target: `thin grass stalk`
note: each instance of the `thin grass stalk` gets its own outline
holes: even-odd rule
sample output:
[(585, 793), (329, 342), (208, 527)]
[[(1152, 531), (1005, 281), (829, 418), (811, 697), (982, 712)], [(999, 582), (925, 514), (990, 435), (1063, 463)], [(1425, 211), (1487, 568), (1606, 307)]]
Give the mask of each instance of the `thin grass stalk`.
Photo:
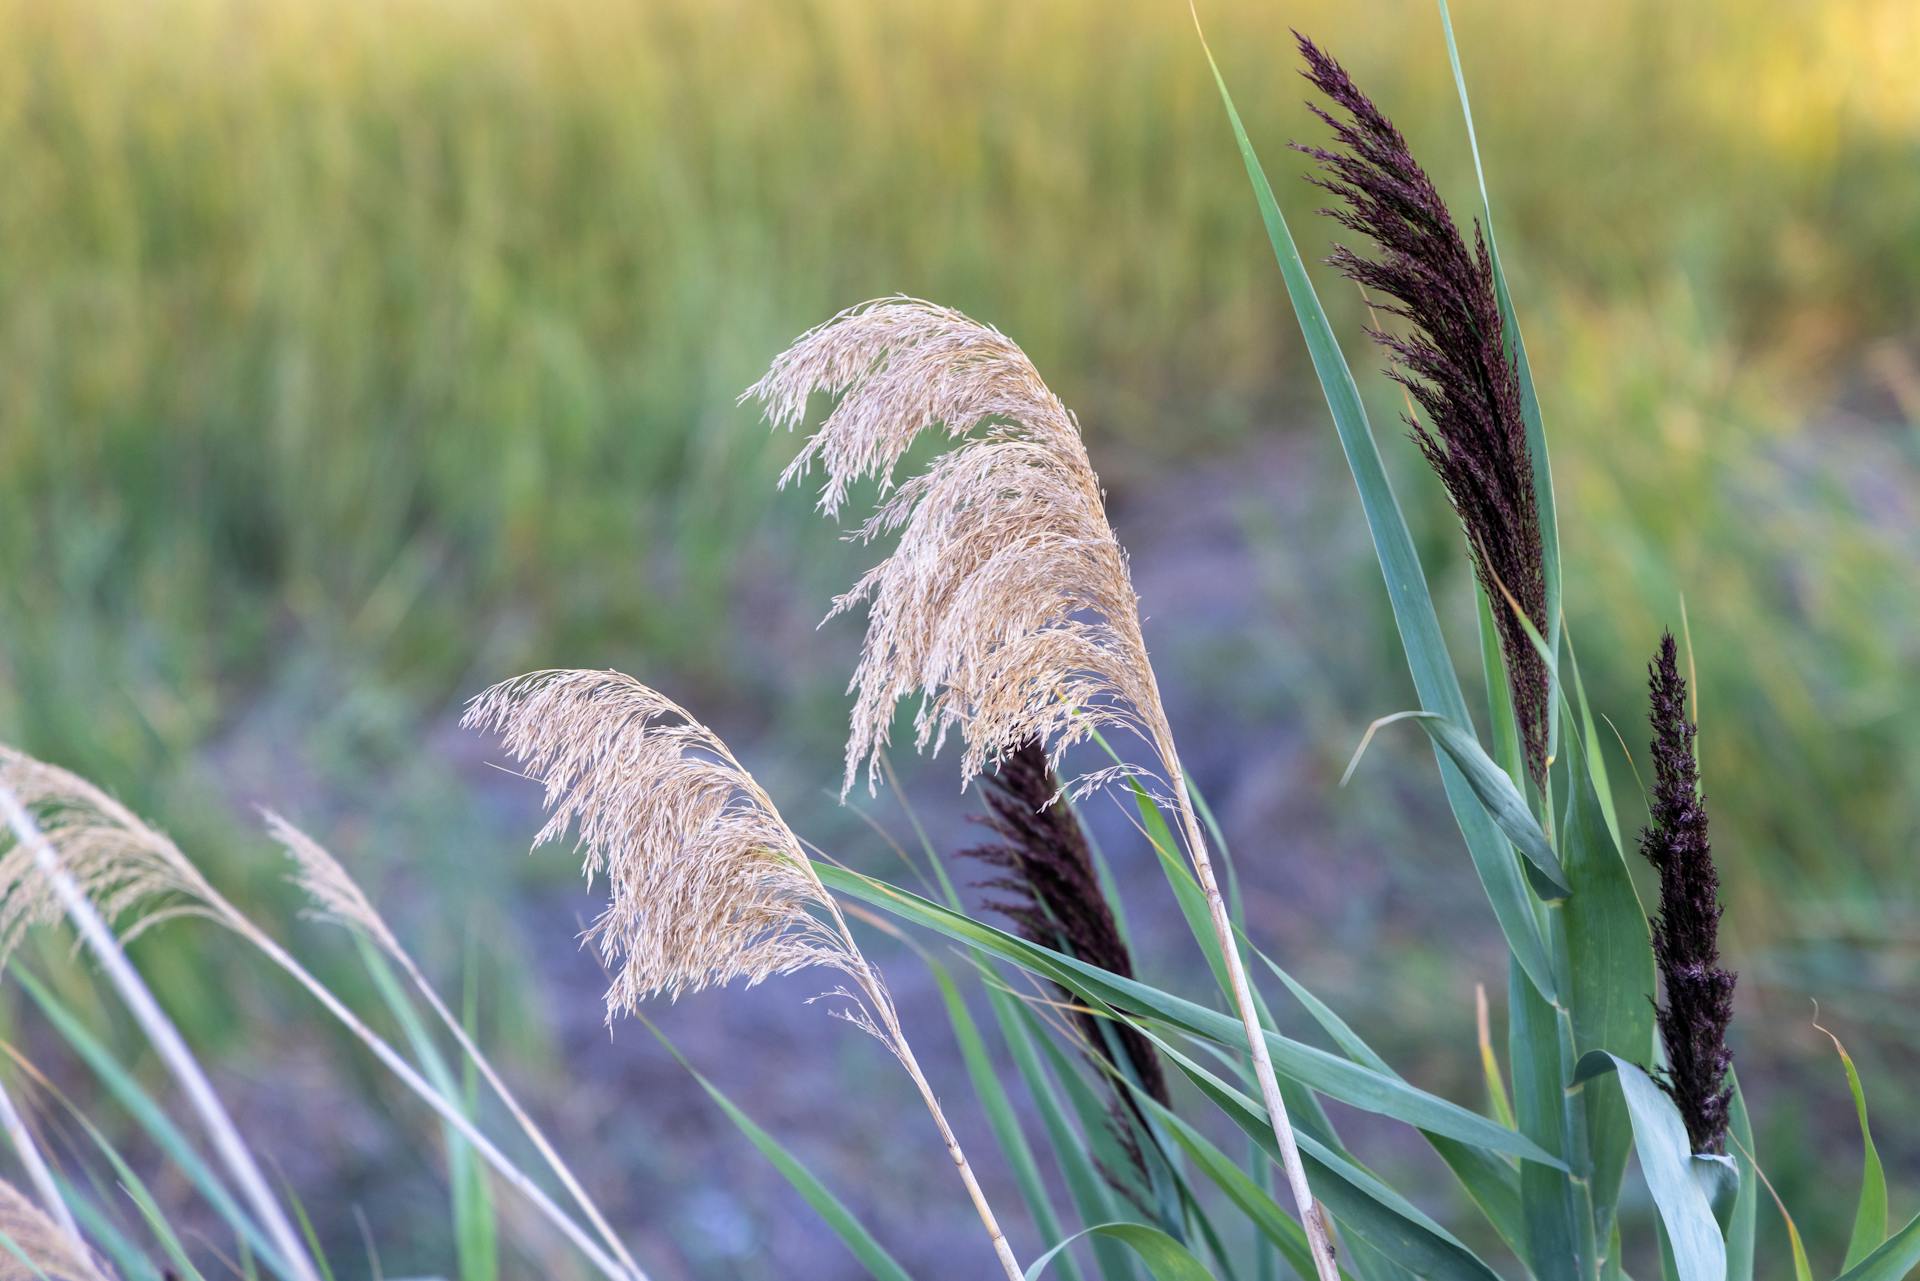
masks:
[(1341, 1281), (1332, 1241), (1308, 1182), (1284, 1100), (1281, 1095), (1228, 910), (1217, 883), (1181, 766), (1169, 740), (1165, 747), (1166, 760), (1188, 852), (1207, 902), (1213, 927), (1220, 944), (1238, 1014), (1246, 1033), (1254, 1071), (1281, 1156), (1283, 1168), (1312, 1252), (1319, 1281)]
[(393, 952), (395, 959), (491, 1087), (502, 1104), (543, 1158), (633, 1281), (647, 1281), (647, 1277), (578, 1180), (542, 1131), (512, 1093), (491, 1063), (405, 952)]
[(4, 1127), (46, 1212), (57, 1226), (84, 1249), (85, 1242), (41, 1152), (4, 1086), (0, 1084), (0, 1127)]
[(564, 1160), (424, 974), (338, 860), (306, 834), (276, 814), (267, 813), (268, 827), (303, 871), (297, 882), (316, 900), (317, 914), (366, 936), (398, 964), (477, 1069), (530, 1142), (535, 1147), (633, 1281), (647, 1281), (646, 1275)]
[(630, 1272), (604, 1250), (534, 1182), (493, 1144), (460, 1109), (433, 1088), (406, 1060), (279, 944), (234, 912), (232, 926), (269, 959), (303, 987), (407, 1086), (480, 1153), (496, 1173), (529, 1202), (611, 1281), (647, 1281), (645, 1274), (636, 1269)]
[(225, 1163), (295, 1281), (320, 1281), (309, 1254), (271, 1190), (230, 1116), (178, 1031), (126, 957), (114, 933), (65, 868), (53, 846), (11, 789), (0, 785), (0, 810), (17, 839), (32, 851), (35, 863), (121, 998), (181, 1086)]
[[(963, 1150), (915, 1056), (890, 999), (872, 1003), (888, 1037), (887, 1043), (918, 1089), (988, 1235), (997, 1258), (1010, 1281), (1024, 1281), (1024, 1273), (1009, 1244)], [(864, 956), (858, 949), (837, 902), (819, 881), (810, 859), (803, 859), (807, 875), (814, 881), (839, 933), (847, 942), (863, 969), (867, 968)], [(869, 980), (884, 992), (877, 974)]]

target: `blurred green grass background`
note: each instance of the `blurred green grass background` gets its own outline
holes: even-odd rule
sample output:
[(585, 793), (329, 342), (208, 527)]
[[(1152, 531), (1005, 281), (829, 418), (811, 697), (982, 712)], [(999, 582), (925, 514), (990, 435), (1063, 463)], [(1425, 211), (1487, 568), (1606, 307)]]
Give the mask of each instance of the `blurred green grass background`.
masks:
[[(406, 833), (418, 899), (491, 893), (519, 871), (474, 871), (460, 792), (419, 750), (462, 697), (528, 665), (618, 663), (702, 708), (731, 707), (812, 756), (785, 769), (803, 789), (831, 783), (844, 664), (773, 652), (757, 624), (769, 575), (824, 601), (845, 567), (798, 497), (775, 500), (769, 482), (785, 452), (733, 398), (795, 333), (849, 303), (898, 290), (941, 300), (1005, 328), (1078, 412), (1117, 505), (1285, 437), (1314, 441), (1293, 483), (1339, 511), (1349, 490), (1183, 4), (1175, 0), (889, 3), (873, 0), (170, 1), (149, 7), (3, 0), (0, 31), (0, 737), (97, 779), (192, 843), (227, 851), (260, 778), (383, 834)], [(1920, 808), (1920, 13), (1906, 0), (1555, 6), (1476, 0), (1455, 13), (1508, 265), (1548, 417), (1568, 560), (1570, 624), (1586, 678), (1636, 747), (1643, 661), (1684, 593), (1699, 670), (1708, 777), (1739, 959), (1755, 980), (1848, 1002), (1895, 1047), (1920, 1035), (1912, 1014)], [(1285, 140), (1315, 138), (1286, 28), (1309, 30), (1370, 88), (1463, 211), (1473, 180), (1436, 16), (1425, 2), (1213, 0), (1200, 10), (1310, 255), (1328, 238)], [(1331, 650), (1292, 671), (1339, 672), (1338, 691), (1279, 691), (1272, 706), (1308, 721), (1318, 759), (1342, 761), (1368, 718), (1405, 706), (1405, 679), (1368, 588), (1354, 616), (1315, 624)], [(1468, 584), (1437, 489), (1395, 445), (1396, 478), (1461, 628), (1470, 628)], [(1320, 276), (1357, 370), (1371, 372), (1358, 297)], [(1333, 548), (1265, 545), (1282, 578)], [(1363, 376), (1385, 435), (1398, 407), (1385, 380)], [(276, 870), (253, 858), (230, 869), (262, 895)]]

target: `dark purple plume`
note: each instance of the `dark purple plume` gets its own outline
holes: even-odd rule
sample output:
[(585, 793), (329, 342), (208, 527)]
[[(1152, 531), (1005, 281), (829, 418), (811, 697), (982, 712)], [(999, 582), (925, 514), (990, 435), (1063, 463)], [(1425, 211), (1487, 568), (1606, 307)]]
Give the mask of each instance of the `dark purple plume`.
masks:
[[(1004, 758), (984, 794), (989, 813), (975, 819), (993, 832), (999, 841), (960, 852), (1005, 872), (982, 885), (1003, 895), (984, 904), (1013, 921), (1024, 937), (1120, 975), (1133, 977), (1131, 957), (1097, 877), (1088, 840), (1070, 806), (1055, 801), (1061, 789), (1046, 754), (1037, 741), (1029, 740)], [(1090, 1050), (1165, 1106), (1171, 1103), (1161, 1063), (1150, 1042), (1131, 1026), (1087, 1012), (1072, 1016)], [(1123, 1084), (1108, 1079), (1113, 1088), (1116, 1136), (1145, 1175), (1145, 1161), (1130, 1116), (1144, 1122), (1138, 1104)], [(1077, 1005), (1079, 1000), (1062, 990), (1062, 998)]]
[(1536, 782), (1543, 780), (1547, 764), (1549, 691), (1547, 667), (1509, 604), (1509, 596), (1543, 637), (1547, 630), (1544, 554), (1516, 366), (1507, 354), (1490, 256), (1477, 223), (1474, 249), (1469, 251), (1447, 207), (1397, 129), (1360, 90), (1337, 62), (1296, 32), (1308, 80), (1350, 118), (1345, 122), (1310, 102), (1310, 108), (1333, 128), (1340, 150), (1293, 144), (1321, 165), (1312, 181), (1344, 202), (1344, 209), (1323, 211), (1344, 227), (1372, 239), (1380, 253), (1370, 260), (1337, 245), (1329, 262), (1370, 294), (1387, 298), (1381, 309), (1410, 323), (1405, 336), (1370, 328), (1369, 335), (1390, 355), (1389, 375), (1405, 387), (1426, 417), (1405, 416), (1414, 440), (1440, 479), (1464, 528), (1476, 571), (1492, 605), (1529, 770)]
[(1652, 924), (1653, 945), (1666, 999), (1657, 1009), (1657, 1019), (1670, 1064), (1665, 1085), (1683, 1117), (1695, 1152), (1720, 1153), (1724, 1147), (1731, 1090), (1725, 1079), (1733, 1058), (1724, 1038), (1731, 1019), (1736, 975), (1718, 966), (1717, 931), (1721, 910), (1694, 745), (1696, 727), (1686, 719), (1686, 683), (1678, 671), (1675, 639), (1666, 632), (1650, 669), (1651, 752), (1655, 779), (1651, 807), (1651, 824), (1641, 833), (1640, 850), (1660, 875), (1660, 909)]

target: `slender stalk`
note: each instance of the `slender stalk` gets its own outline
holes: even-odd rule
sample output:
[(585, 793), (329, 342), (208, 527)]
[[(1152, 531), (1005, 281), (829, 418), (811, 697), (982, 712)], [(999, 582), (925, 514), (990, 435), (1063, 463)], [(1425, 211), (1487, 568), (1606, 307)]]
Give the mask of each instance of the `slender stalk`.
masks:
[(320, 1281), (315, 1267), (220, 1100), (176, 1028), (125, 955), (115, 935), (67, 871), (51, 843), (11, 789), (0, 786), (0, 810), (18, 840), (32, 852), (35, 863), (128, 1008), (179, 1083), (221, 1157), (260, 1221), (294, 1281)]
[(57, 1225), (85, 1252), (86, 1244), (70, 1211), (59, 1192), (50, 1170), (7, 1091), (0, 1085), (0, 1127), (4, 1127), (44, 1208)]
[(393, 956), (481, 1073), (502, 1103), (575, 1201), (633, 1281), (646, 1281), (646, 1276), (579, 1182), (537, 1125), (516, 1099), (490, 1062), (406, 953), (396, 950)]
[(1238, 1014), (1244, 1026), (1254, 1071), (1281, 1156), (1281, 1162), (1313, 1254), (1319, 1281), (1341, 1281), (1331, 1240), (1308, 1183), (1288, 1113), (1280, 1092), (1229, 915), (1213, 871), (1202, 832), (1187, 791), (1185, 778), (1169, 743), (1165, 745), (1171, 785), (1178, 805), (1188, 851), (1207, 901), (1212, 923), (1222, 950)]
[(922, 1072), (904, 1036), (900, 1036), (895, 1043), (899, 1058), (918, 1089), (939, 1130), (957, 1170), (990, 1237), (997, 1258), (1010, 1281), (1023, 1281), (1023, 1271), (1000, 1229), (994, 1214), (958, 1141), (947, 1121), (932, 1088)]
[(857, 958), (857, 971), (851, 974), (864, 990), (879, 1021), (878, 1029), (869, 1024), (867, 1030), (879, 1033), (913, 1081), (921, 1095), (988, 1234), (996, 1256), (1009, 1281), (1024, 1281), (1023, 1271), (1003, 1233), (970, 1164), (910, 1046), (884, 982), (865, 960), (837, 903), (818, 878), (810, 860), (801, 859), (806, 874), (814, 881), (840, 935), (844, 938), (853, 957)]
[(644, 1272), (626, 1270), (604, 1250), (536, 1184), (508, 1158), (459, 1110), (434, 1089), (404, 1058), (372, 1030), (330, 990), (271, 938), (264, 935), (222, 901), (220, 907), (232, 916), (230, 921), (243, 936), (303, 987), (368, 1048), (393, 1073), (480, 1153), (497, 1174), (530, 1202), (611, 1281), (647, 1281)]

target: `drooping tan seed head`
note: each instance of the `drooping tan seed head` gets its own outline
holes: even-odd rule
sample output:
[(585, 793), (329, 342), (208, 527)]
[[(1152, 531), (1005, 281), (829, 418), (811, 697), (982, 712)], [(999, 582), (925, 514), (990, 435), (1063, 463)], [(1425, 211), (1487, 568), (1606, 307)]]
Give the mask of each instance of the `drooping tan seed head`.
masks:
[[(0, 784), (36, 815), (37, 825), (81, 891), (110, 923), (134, 916), (131, 925), (119, 931), (123, 943), (163, 920), (183, 915), (219, 917), (212, 905), (219, 899), (198, 869), (171, 841), (86, 779), (0, 744)], [(62, 920), (66, 911), (29, 848), (0, 825), (0, 959), (3, 964), (29, 928)]]
[[(896, 549), (835, 602), (830, 617), (865, 603), (870, 621), (851, 689), (855, 693), (843, 795), (866, 761), (870, 788), (898, 700), (919, 693), (916, 745), (924, 749), (957, 728), (964, 739), (963, 778), (970, 781), (1024, 741), (1038, 739), (1054, 757), (1103, 727), (1129, 727), (1163, 748), (1167, 738), (1124, 552), (1112, 532), (1075, 418), (1046, 386), (1025, 353), (996, 329), (930, 303), (899, 297), (854, 307), (801, 337), (743, 397), (757, 398), (775, 426), (800, 426), (814, 392), (834, 394), (839, 401), (782, 476), (782, 485), (804, 478), (817, 461), (825, 473), (819, 507), (837, 516), (857, 480), (879, 477), (884, 499), (852, 537), (863, 542), (898, 532)], [(917, 436), (936, 426), (961, 443), (896, 488), (893, 472)]]
[(294, 866), (293, 882), (311, 902), (310, 914), (367, 936), (388, 954), (398, 957), (404, 953), (395, 937), (362, 888), (323, 846), (277, 813), (269, 810), (263, 814), (269, 834), (283, 847)]
[(837, 917), (798, 840), (764, 791), (713, 732), (659, 692), (615, 671), (548, 670), (496, 684), (470, 703), (462, 724), (499, 733), (508, 752), (544, 788), (549, 820), (533, 841), (537, 847), (576, 831), (587, 878), (606, 872), (612, 885), (612, 901), (588, 931), (615, 976), (606, 997), (609, 1017), (661, 992), (670, 997), (744, 977), (748, 983), (822, 964), (865, 981), (870, 973), (838, 924)]
[(40, 1207), (13, 1185), (0, 1180), (0, 1260), (0, 1281), (112, 1281), (112, 1270), (81, 1243), (59, 1227)]

